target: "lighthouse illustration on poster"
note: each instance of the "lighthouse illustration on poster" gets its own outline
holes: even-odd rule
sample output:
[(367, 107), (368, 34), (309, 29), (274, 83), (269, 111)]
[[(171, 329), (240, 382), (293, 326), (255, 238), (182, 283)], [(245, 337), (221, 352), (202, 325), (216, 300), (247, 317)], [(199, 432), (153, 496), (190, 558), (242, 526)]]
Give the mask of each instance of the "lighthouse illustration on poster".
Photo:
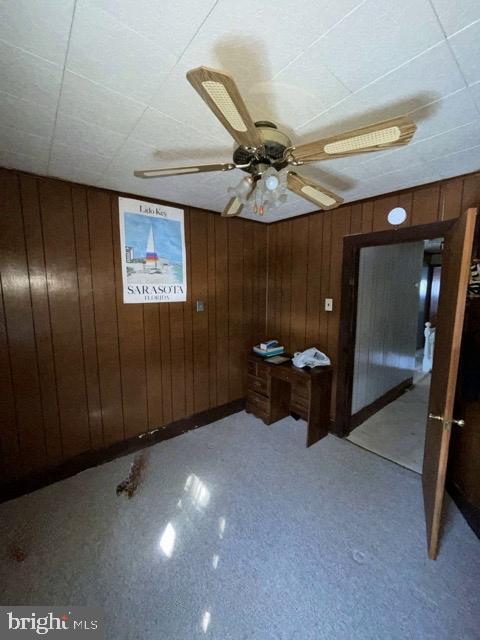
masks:
[(187, 294), (184, 227), (184, 213), (182, 209), (126, 198), (119, 198), (120, 232), (124, 303), (148, 303), (185, 301)]

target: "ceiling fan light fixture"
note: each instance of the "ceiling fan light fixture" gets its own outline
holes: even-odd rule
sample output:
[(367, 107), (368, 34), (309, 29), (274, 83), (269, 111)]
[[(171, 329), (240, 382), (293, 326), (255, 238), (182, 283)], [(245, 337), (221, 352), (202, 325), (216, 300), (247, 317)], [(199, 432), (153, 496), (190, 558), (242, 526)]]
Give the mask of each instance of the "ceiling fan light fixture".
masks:
[(265, 190), (273, 193), (280, 188), (281, 183), (280, 179), (282, 174), (276, 169), (272, 166), (268, 166), (265, 170), (262, 170), (262, 176), (261, 181), (263, 186)]
[(243, 119), (229, 94), (223, 84), (219, 82), (210, 80), (204, 80), (202, 85), (207, 93), (233, 129), (240, 132), (246, 132), (247, 128)]
[(278, 186), (279, 184), (279, 180), (277, 176), (273, 175), (268, 175), (265, 180), (265, 184), (266, 188), (270, 191), (274, 191)]
[(228, 187), (227, 191), (233, 198), (237, 198), (242, 204), (246, 204), (249, 196), (254, 186), (254, 179), (250, 176), (246, 176), (234, 187)]
[(260, 215), (268, 213), (273, 209), (286, 202), (287, 198), (287, 192), (286, 177), (288, 172), (284, 170), (277, 171), (272, 165), (264, 170), (262, 169), (261, 177), (258, 181), (251, 201), (253, 213)]
[(398, 140), (401, 135), (401, 130), (397, 125), (380, 130), (341, 140), (326, 144), (323, 151), (329, 155), (345, 153), (382, 145), (390, 144)]

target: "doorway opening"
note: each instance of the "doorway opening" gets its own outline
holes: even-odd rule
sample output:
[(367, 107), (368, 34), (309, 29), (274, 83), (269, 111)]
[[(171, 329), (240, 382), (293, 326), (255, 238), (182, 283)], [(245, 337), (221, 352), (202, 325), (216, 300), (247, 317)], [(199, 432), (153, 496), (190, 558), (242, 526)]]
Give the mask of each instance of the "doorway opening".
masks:
[[(452, 427), (465, 427), (465, 420), (459, 416), (455, 403), (462, 337), (467, 299), (469, 292), (477, 210), (471, 207), (457, 219), (426, 225), (362, 235), (348, 236), (344, 239), (342, 282), (342, 301), (340, 317), (340, 332), (337, 383), (337, 401), (334, 432), (341, 437), (348, 436), (354, 427), (356, 414), (352, 413), (359, 293), (360, 257), (362, 248), (404, 244), (443, 238), (441, 283), (436, 324), (435, 356), (433, 360), (425, 435), (424, 456), (422, 470), (422, 482), (429, 558), (433, 559), (437, 557), (440, 535), (440, 527)], [(419, 309), (406, 293), (401, 293), (401, 309), (410, 305), (416, 314)], [(405, 267), (394, 272), (390, 267), (390, 279), (401, 278), (408, 269), (405, 262)]]
[(402, 243), (361, 247), (360, 252), (357, 291), (356, 326), (350, 432), (348, 439), (355, 444), (418, 473), (422, 470), (430, 381), (435, 341), (435, 330), (441, 275), (443, 237)]
[[(428, 398), (428, 375), (431, 365), (429, 359), (433, 354), (427, 349), (434, 339), (429, 340), (425, 351), (425, 323), (429, 321), (434, 328), (436, 324), (440, 288), (443, 239), (452, 227), (453, 219), (440, 222), (344, 237), (337, 389), (336, 412), (334, 431), (338, 436), (355, 438), (355, 430), (403, 395), (415, 400), (415, 395)], [(408, 344), (410, 357), (397, 357), (400, 345)], [(416, 469), (421, 461), (417, 458)]]

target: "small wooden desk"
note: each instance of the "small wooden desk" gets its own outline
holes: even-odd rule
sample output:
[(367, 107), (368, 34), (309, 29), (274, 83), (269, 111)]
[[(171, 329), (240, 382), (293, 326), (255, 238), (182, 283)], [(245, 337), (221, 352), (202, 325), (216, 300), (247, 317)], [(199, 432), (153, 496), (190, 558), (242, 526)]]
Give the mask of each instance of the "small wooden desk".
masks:
[(307, 423), (307, 448), (328, 434), (332, 371), (331, 366), (311, 369), (299, 369), (290, 362), (278, 365), (269, 363), (261, 357), (251, 353), (248, 357), (248, 375), (246, 411), (261, 419), (269, 425), (289, 415), (297, 419), (302, 417)]

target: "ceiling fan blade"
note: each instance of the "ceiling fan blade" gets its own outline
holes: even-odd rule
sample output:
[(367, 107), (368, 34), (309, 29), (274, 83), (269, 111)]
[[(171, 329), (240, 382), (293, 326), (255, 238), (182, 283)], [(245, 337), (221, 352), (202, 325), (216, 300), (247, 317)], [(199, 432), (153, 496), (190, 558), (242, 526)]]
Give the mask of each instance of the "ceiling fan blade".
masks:
[(234, 139), (242, 146), (258, 148), (262, 143), (257, 130), (232, 76), (224, 72), (201, 66), (187, 72), (187, 79)]
[(313, 203), (323, 210), (327, 210), (335, 208), (342, 204), (344, 200), (332, 192), (318, 184), (299, 175), (294, 172), (289, 172), (287, 176), (287, 185), (290, 190)]
[(230, 199), (222, 213), (222, 217), (231, 217), (238, 216), (241, 212), (244, 206), (240, 200), (236, 195)]
[(333, 136), (309, 143), (299, 145), (289, 150), (290, 163), (302, 163), (377, 151), (397, 146), (408, 144), (411, 140), (416, 130), (416, 124), (407, 117), (399, 117)]
[(227, 163), (223, 164), (214, 164), (165, 168), (141, 170), (134, 170), (134, 176), (142, 178), (155, 178), (165, 176), (171, 176), (204, 172), (223, 171), (228, 171), (236, 168), (236, 165), (232, 163)]

